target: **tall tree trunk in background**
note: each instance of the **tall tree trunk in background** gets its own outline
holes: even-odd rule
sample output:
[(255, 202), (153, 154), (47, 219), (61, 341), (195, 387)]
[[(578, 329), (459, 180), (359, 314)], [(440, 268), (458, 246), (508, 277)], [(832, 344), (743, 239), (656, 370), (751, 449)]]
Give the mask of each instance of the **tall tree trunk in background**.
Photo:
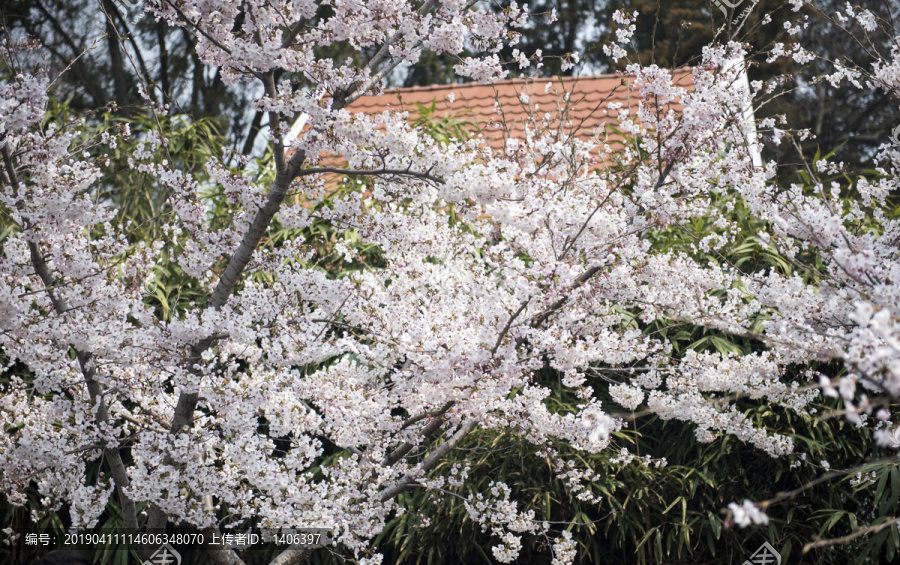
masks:
[(118, 33), (111, 19), (118, 12), (116, 7), (111, 0), (103, 0), (103, 5), (105, 12), (110, 16), (106, 18), (105, 24), (110, 61), (110, 71), (114, 82), (115, 98), (121, 107), (126, 108), (130, 106), (132, 101), (129, 90), (126, 74), (125, 63), (119, 42)]
[[(193, 64), (191, 77), (192, 83), (190, 102), (190, 106), (189, 110), (192, 116), (196, 119), (200, 116), (201, 109), (200, 105), (201, 93), (205, 87), (204, 75), (204, 67), (196, 53), (192, 51), (190, 57)], [(192, 45), (192, 39), (189, 33), (185, 31), (185, 39), (188, 45)]]
[(160, 86), (162, 90), (162, 98), (164, 102), (169, 102), (170, 91), (169, 74), (168, 70), (169, 62), (168, 51), (166, 43), (166, 30), (167, 24), (163, 19), (156, 23), (156, 32), (158, 45), (160, 53), (159, 58), (159, 76)]

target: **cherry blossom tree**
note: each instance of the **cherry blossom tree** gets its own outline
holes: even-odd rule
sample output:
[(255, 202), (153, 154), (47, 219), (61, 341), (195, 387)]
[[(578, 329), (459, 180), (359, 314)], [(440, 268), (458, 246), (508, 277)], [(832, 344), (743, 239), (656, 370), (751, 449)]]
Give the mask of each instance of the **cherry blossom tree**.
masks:
[[(671, 70), (630, 65), (639, 110), (608, 105), (626, 142), (612, 145), (602, 131), (585, 140), (552, 113), (535, 112), (523, 135), (494, 152), (478, 138), (440, 144), (401, 114), (355, 115), (346, 107), (363, 94), (378, 92), (390, 71), (428, 50), (455, 58), (458, 75), (487, 83), (506, 76), (499, 49), (515, 44), (528, 13), (516, 4), (492, 11), (473, 1), (297, 2), (153, 0), (147, 10), (195, 36), (197, 55), (230, 85), (245, 83), (261, 89), (254, 106), (268, 115), (274, 177), (224, 149), (198, 173), (179, 168), (163, 126), (167, 107), (153, 103), (151, 83), (141, 88), (157, 127), (141, 133), (127, 159), (131, 169), (153, 178), (169, 203), (160, 240), (135, 242), (109, 202), (93, 200), (107, 165), (102, 156), (129, 140), (125, 130), (86, 139), (86, 123), (46, 120), (50, 80), (19, 61), (41, 47), (11, 38), (4, 49), (11, 75), (0, 87), (3, 213), (12, 227), (0, 258), (0, 351), (28, 375), (14, 374), (3, 393), (0, 486), (14, 504), (29, 483), (36, 483), (48, 509), (68, 504), (73, 526), (91, 527), (113, 498), (128, 529), (157, 531), (176, 524), (210, 534), (244, 528), (328, 528), (337, 543), (366, 563), (369, 543), (399, 508), (394, 498), (413, 487), (453, 492), (467, 482), (465, 466), (439, 472), (438, 464), (476, 429), (501, 429), (531, 444), (575, 494), (599, 504), (586, 487), (601, 477), (582, 462), (559, 455), (559, 442), (591, 454), (609, 448), (612, 434), (629, 424), (622, 412), (639, 410), (690, 423), (702, 443), (727, 433), (776, 458), (796, 449), (787, 431), (769, 430), (736, 408), (740, 398), (804, 413), (820, 389), (843, 398), (848, 416), (861, 422), (876, 414), (879, 438), (888, 434), (889, 406), (900, 392), (897, 292), (897, 222), (890, 213), (900, 150), (883, 145), (877, 177), (855, 183), (859, 198), (850, 205), (837, 198), (847, 186), (814, 181), (814, 192), (774, 184), (777, 163), (755, 164), (752, 145), (804, 136), (769, 118), (748, 129), (746, 108), (775, 88), (775, 81), (738, 88), (748, 48), (735, 41), (708, 46), (688, 88), (675, 84)], [(765, 224), (760, 240), (803, 269), (804, 276), (748, 271), (717, 260), (734, 239), (734, 224), (725, 214), (717, 218), (717, 232), (695, 243), (705, 258), (652, 245), (653, 235), (729, 209), (738, 200)], [(496, 480), (486, 492), (465, 495), (468, 515), (496, 535), (493, 557), (504, 562), (516, 559), (524, 534), (553, 537), (554, 563), (571, 562), (575, 542), (518, 505), (509, 486)], [(682, 321), (756, 339), (765, 346), (743, 356), (694, 352), (674, 357), (668, 341), (627, 322)], [(322, 268), (300, 231), (320, 220), (351, 228), (376, 251), (378, 261), (339, 241), (336, 252), (365, 266), (339, 277)], [(167, 320), (159, 317), (145, 295), (162, 260), (176, 265), (201, 289), (202, 297)], [(831, 82), (900, 93), (900, 47), (868, 67), (836, 66)], [(552, 390), (534, 378), (540, 370), (553, 369), (580, 404), (571, 413), (551, 409)], [(840, 359), (848, 371), (841, 377), (802, 370), (799, 381), (787, 369), (822, 359)], [(619, 43), (606, 47), (611, 58), (624, 58), (636, 16), (619, 12)], [(593, 376), (607, 368), (627, 376), (606, 387), (616, 405), (601, 405)], [(730, 507), (737, 524), (766, 523), (764, 510), (750, 501)], [(318, 55), (317, 47), (350, 44), (361, 57), (338, 62)], [(871, 13), (849, 10), (835, 17), (872, 32), (879, 23)], [(211, 221), (210, 186), (223, 193), (228, 221)], [(795, 45), (786, 51), (776, 44), (767, 55), (805, 62), (816, 56)], [(335, 172), (363, 179), (358, 189), (331, 194)], [(292, 545), (272, 563), (301, 563), (311, 550)], [(239, 553), (220, 546), (209, 550), (216, 563), (240, 563)], [(100, 457), (110, 471), (88, 484), (85, 469)], [(814, 179), (841, 169), (824, 159), (808, 168)], [(290, 136), (295, 117), (305, 125)], [(273, 238), (276, 227), (294, 236)], [(466, 46), (480, 57), (460, 56)]]

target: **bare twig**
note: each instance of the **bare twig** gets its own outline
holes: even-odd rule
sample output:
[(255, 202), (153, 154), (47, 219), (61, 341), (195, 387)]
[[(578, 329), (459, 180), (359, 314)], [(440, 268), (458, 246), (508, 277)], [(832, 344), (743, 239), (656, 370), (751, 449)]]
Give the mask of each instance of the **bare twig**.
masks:
[(872, 526), (865, 526), (850, 534), (841, 537), (819, 540), (805, 544), (802, 551), (804, 553), (816, 548), (844, 544), (862, 536), (877, 533), (900, 522), (900, 517), (893, 517), (882, 523)]
[(402, 169), (393, 169), (387, 168), (370, 170), (360, 169), (347, 169), (335, 167), (314, 167), (316, 168), (303, 169), (297, 173), (297, 177), (307, 176), (315, 174), (330, 173), (348, 175), (371, 176), (404, 176), (418, 178), (430, 181), (439, 184), (444, 184), (444, 180), (438, 177), (426, 173)]

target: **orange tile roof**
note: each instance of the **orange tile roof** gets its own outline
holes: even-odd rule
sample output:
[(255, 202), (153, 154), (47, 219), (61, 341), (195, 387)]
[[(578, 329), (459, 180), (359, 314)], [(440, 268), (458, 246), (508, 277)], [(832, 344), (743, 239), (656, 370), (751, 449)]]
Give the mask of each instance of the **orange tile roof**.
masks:
[[(551, 116), (551, 127), (557, 130), (562, 122), (560, 115), (567, 119), (562, 129), (582, 138), (590, 137), (604, 123), (613, 122), (617, 114), (608, 107), (608, 103), (618, 103), (636, 113), (640, 96), (635, 90), (633, 77), (608, 74), (580, 77), (521, 79), (500, 81), (490, 85), (472, 83), (391, 89), (380, 95), (362, 96), (347, 107), (348, 111), (375, 114), (388, 110), (408, 111), (412, 120), (418, 115), (417, 103), (426, 106), (435, 105), (434, 117), (439, 119), (448, 116), (476, 123), (494, 149), (502, 149), (507, 137), (522, 137), (525, 125), (534, 120), (540, 121), (547, 112)], [(688, 89), (692, 86), (691, 69), (680, 69), (675, 72), (675, 84)], [(570, 104), (565, 114), (559, 114), (565, 105), (565, 94), (569, 95)], [(676, 102), (668, 107), (679, 112), (682, 107)], [(622, 139), (613, 134), (609, 140), (613, 142)]]
[[(418, 104), (428, 107), (434, 106), (432, 117), (439, 119), (449, 116), (465, 122), (464, 129), (480, 131), (494, 150), (503, 151), (507, 137), (524, 138), (524, 127), (534, 120), (541, 121), (546, 113), (550, 114), (550, 127), (564, 134), (574, 133), (578, 137), (584, 139), (594, 136), (602, 125), (611, 122), (615, 125), (617, 113), (609, 108), (609, 103), (620, 103), (622, 108), (629, 108), (632, 116), (636, 113), (641, 96), (635, 92), (634, 78), (613, 74), (591, 76), (517, 79), (496, 82), (490, 86), (476, 83), (439, 85), (390, 89), (379, 95), (362, 96), (346, 108), (352, 113), (378, 114), (387, 111), (407, 111), (411, 122), (419, 117)], [(674, 71), (674, 84), (687, 89), (693, 88), (691, 68)], [(320, 164), (327, 166), (342, 168), (346, 162), (332, 155), (322, 155)], [(614, 150), (622, 145), (622, 137), (608, 129), (604, 140)], [(341, 175), (326, 173), (324, 183), (332, 188), (343, 179)], [(661, 109), (681, 112), (681, 106), (677, 101)], [(563, 113), (567, 93), (569, 102)], [(601, 162), (606, 160), (597, 152)]]

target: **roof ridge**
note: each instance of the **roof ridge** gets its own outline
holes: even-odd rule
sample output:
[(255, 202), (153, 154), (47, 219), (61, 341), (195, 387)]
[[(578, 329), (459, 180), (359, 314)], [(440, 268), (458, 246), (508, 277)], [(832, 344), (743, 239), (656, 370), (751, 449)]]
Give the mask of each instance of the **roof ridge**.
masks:
[[(399, 110), (412, 111), (414, 106), (433, 105), (437, 117), (454, 116), (470, 118), (476, 123), (486, 125), (504, 122), (512, 126), (509, 135), (519, 135), (519, 121), (544, 117), (549, 118), (561, 109), (565, 108), (565, 116), (554, 117), (567, 127), (575, 127), (580, 130), (595, 128), (608, 122), (615, 122), (623, 109), (630, 116), (636, 116), (641, 98), (634, 93), (633, 76), (618, 72), (593, 75), (538, 77), (523, 77), (499, 81), (489, 85), (474, 82), (458, 84), (435, 85), (389, 89), (378, 95), (369, 94), (359, 98), (345, 108), (351, 112), (372, 115)], [(692, 74), (694, 68), (682, 67), (671, 71), (674, 84), (681, 83)], [(500, 144), (502, 135), (491, 128), (482, 131), (491, 145)], [(305, 116), (294, 123), (289, 136), (299, 136), (305, 124)], [(680, 100), (671, 100), (665, 107), (680, 112)], [(692, 89), (692, 81), (683, 86)], [(540, 88), (545, 85), (553, 88)]]
[(384, 90), (384, 94), (403, 92), (419, 92), (441, 90), (452, 88), (466, 88), (489, 87), (503, 85), (528, 84), (527, 83), (546, 80), (551, 82), (568, 81), (570, 82), (576, 79), (602, 79), (617, 78), (619, 74), (601, 74), (597, 75), (589, 75), (574, 77), (558, 77), (560, 76), (546, 77), (520, 78), (497, 81), (490, 83), (482, 83), (474, 81), (463, 83), (436, 84), (425, 86), (397, 87)]
[[(506, 85), (526, 84), (530, 83), (548, 81), (552, 83), (570, 83), (585, 80), (607, 80), (628, 77), (622, 70), (615, 73), (605, 73), (590, 75), (561, 76), (557, 75), (549, 77), (534, 77), (507, 79), (490, 83), (482, 83), (475, 81), (463, 83), (436, 84), (424, 86), (398, 87), (386, 89), (379, 95), (363, 95), (365, 96), (378, 97), (393, 94), (401, 94), (405, 92), (422, 92), (439, 91), (457, 88), (462, 89), (485, 87), (494, 87)], [(687, 73), (692, 71), (692, 67), (684, 67), (670, 70), (675, 74)]]

